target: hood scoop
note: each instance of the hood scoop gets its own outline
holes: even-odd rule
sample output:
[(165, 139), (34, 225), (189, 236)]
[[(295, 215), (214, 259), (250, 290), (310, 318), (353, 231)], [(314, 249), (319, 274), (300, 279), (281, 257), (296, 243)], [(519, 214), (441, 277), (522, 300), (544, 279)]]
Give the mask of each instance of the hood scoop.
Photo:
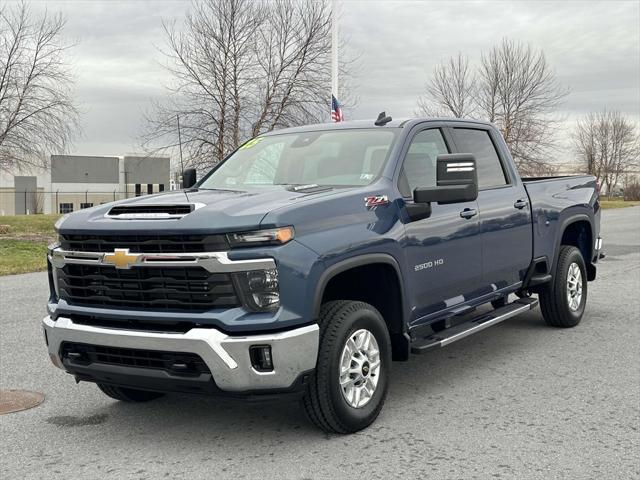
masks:
[(179, 219), (199, 208), (205, 205), (197, 202), (196, 204), (181, 204), (165, 205), (151, 204), (123, 205), (115, 206), (105, 215), (107, 218), (129, 220)]

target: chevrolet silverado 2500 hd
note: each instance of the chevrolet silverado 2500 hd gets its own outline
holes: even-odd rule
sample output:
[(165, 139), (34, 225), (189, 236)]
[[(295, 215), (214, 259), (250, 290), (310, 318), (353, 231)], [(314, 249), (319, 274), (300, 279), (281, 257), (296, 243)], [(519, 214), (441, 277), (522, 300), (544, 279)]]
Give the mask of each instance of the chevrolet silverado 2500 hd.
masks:
[(493, 125), (476, 121), (420, 119), (398, 121), (382, 116), (377, 120), (299, 127), (264, 134), (245, 143), (196, 183), (195, 170), (184, 171), (185, 190), (145, 196), (90, 208), (63, 217), (56, 226), (60, 240), (48, 252), (50, 297), (43, 325), (51, 361), (80, 381), (94, 382), (106, 395), (127, 402), (149, 401), (167, 392), (190, 392), (247, 397), (298, 394), (311, 421), (327, 432), (351, 433), (372, 424), (382, 408), (390, 380), (390, 364), (426, 350), (444, 346), (540, 305), (545, 322), (554, 327), (573, 327), (581, 321), (587, 300), (587, 281), (594, 280), (601, 248), (599, 202), (593, 176), (520, 178), (500, 133)]

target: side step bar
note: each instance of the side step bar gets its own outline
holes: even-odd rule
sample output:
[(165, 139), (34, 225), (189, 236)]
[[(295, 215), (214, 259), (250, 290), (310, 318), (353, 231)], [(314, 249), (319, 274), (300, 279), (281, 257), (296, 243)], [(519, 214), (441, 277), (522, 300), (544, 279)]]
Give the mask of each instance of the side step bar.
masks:
[(533, 298), (523, 298), (515, 301), (505, 306), (474, 318), (466, 322), (441, 331), (424, 338), (417, 339), (411, 345), (411, 352), (418, 354), (423, 352), (433, 347), (442, 347), (499, 323), (526, 311), (533, 309), (538, 305), (538, 300)]

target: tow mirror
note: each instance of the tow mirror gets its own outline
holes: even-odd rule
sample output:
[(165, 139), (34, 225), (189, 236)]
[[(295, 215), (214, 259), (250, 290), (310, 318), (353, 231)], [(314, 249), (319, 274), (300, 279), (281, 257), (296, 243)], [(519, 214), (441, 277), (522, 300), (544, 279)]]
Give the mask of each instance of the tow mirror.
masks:
[(437, 187), (419, 187), (415, 189), (413, 194), (415, 203), (425, 203), (436, 202), (442, 204), (456, 203), (476, 200), (478, 195), (478, 187), (476, 165), (475, 157), (471, 154), (444, 154), (437, 156), (436, 183)]
[(190, 188), (194, 185), (196, 184), (197, 178), (196, 170), (193, 168), (188, 168), (183, 171), (182, 180), (182, 188)]

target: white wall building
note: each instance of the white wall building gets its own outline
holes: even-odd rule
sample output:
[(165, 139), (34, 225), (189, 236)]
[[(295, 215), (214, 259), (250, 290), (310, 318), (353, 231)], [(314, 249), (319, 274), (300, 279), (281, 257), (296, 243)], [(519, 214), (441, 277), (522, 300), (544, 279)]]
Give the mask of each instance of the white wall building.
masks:
[(42, 213), (67, 213), (100, 204), (126, 198), (168, 190), (170, 185), (170, 158), (166, 156), (151, 157), (141, 155), (107, 156), (51, 155), (50, 170), (22, 172), (11, 175), (3, 172), (0, 178), (0, 215), (8, 215)]

